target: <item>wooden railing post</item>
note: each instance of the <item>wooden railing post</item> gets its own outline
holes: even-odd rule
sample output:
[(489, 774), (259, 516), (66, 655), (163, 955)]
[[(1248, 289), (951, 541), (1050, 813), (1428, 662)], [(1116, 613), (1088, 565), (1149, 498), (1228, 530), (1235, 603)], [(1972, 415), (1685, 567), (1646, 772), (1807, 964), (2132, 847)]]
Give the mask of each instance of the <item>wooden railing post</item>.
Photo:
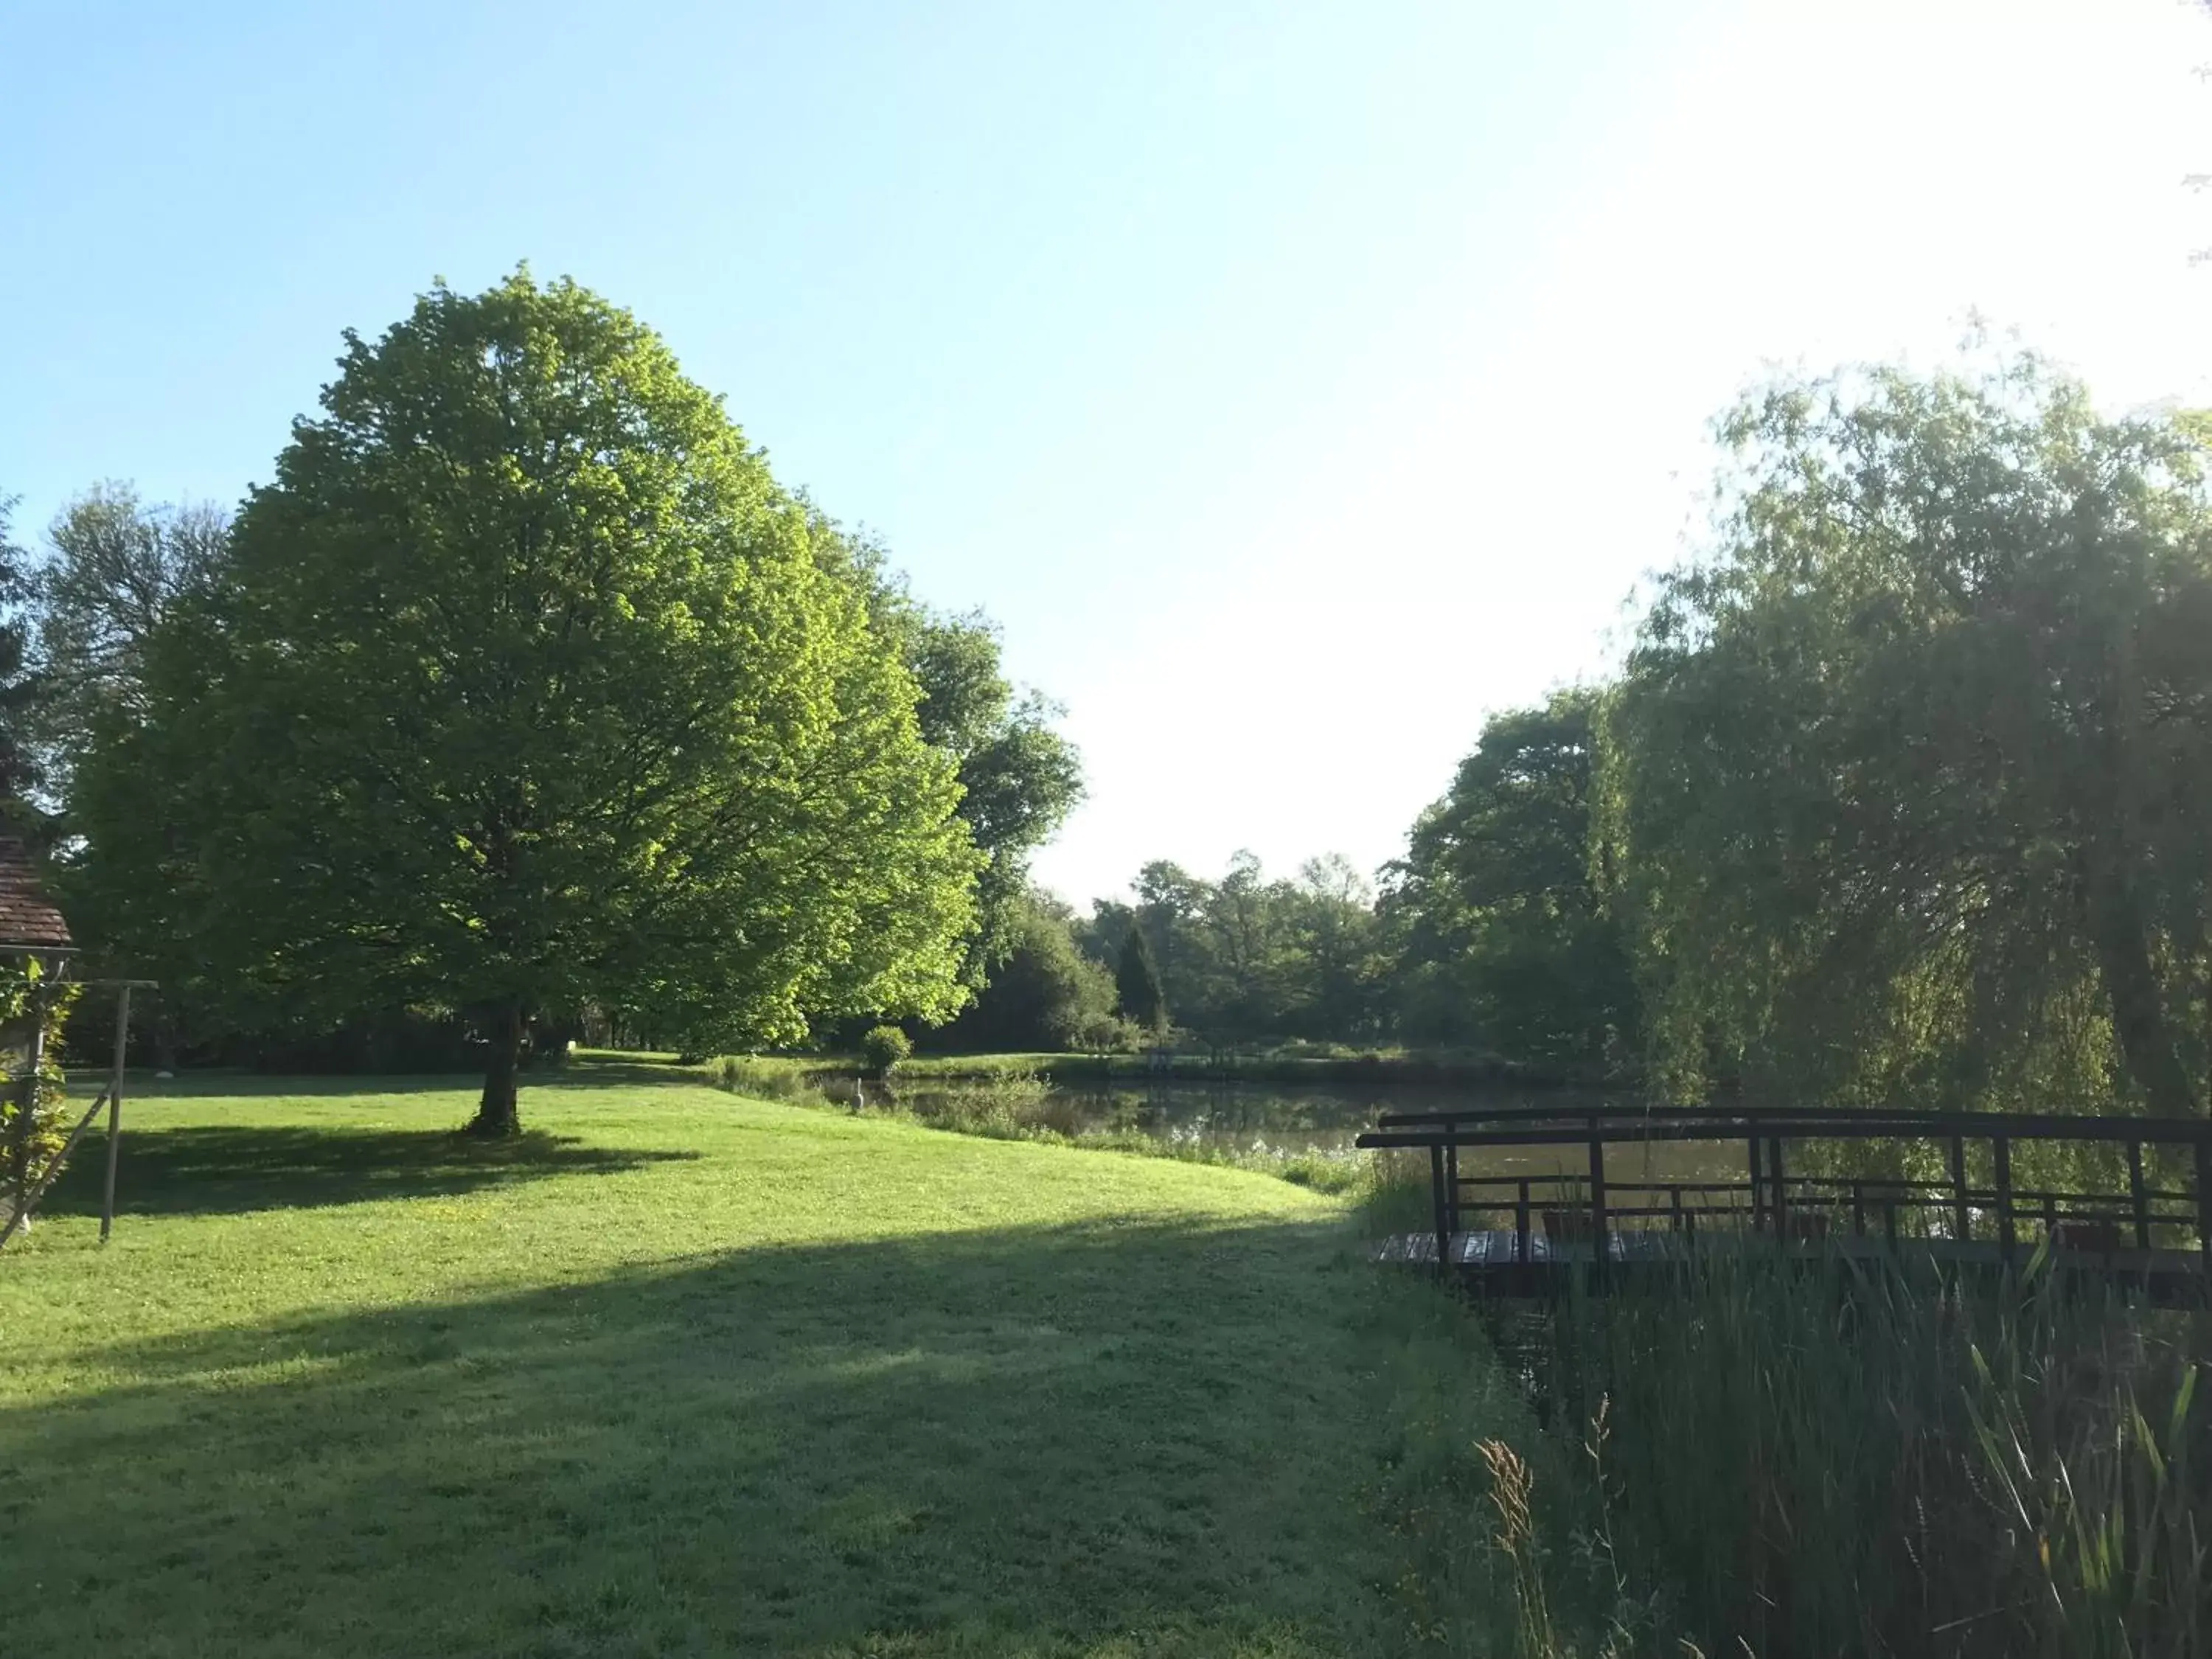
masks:
[(126, 983), (118, 988), (109, 1098), (109, 1119), (100, 1237), (103, 1243), (109, 1240), (114, 1222), (120, 1142), (120, 1103), (123, 1095), (131, 992), (131, 985)]
[(1529, 1180), (1524, 1176), (1518, 1181), (1516, 1212), (1516, 1261), (1525, 1265), (1529, 1261), (1531, 1247), (1531, 1198)]
[(1863, 1237), (1865, 1234), (1864, 1196), (1863, 1183), (1856, 1180), (1851, 1183), (1851, 1198), (1853, 1231), (1855, 1237)]
[(1596, 1276), (1601, 1284), (1607, 1278), (1609, 1255), (1607, 1231), (1607, 1200), (1604, 1162), (1604, 1145), (1599, 1124), (1594, 1117), (1589, 1121), (1589, 1198)]
[(1448, 1131), (1446, 1152), (1447, 1174), (1446, 1195), (1446, 1236), (1455, 1236), (1462, 1231), (1461, 1211), (1461, 1189), (1457, 1155), (1458, 1148), (1455, 1130)]
[(2015, 1251), (2015, 1229), (2013, 1205), (2009, 1136), (2000, 1134), (1992, 1137), (1994, 1184), (1999, 1231), (2000, 1260), (2006, 1267), (2012, 1265)]
[(2207, 1269), (2212, 1269), (2212, 1141), (2200, 1133), (2195, 1143), (2195, 1191), (2201, 1254)]
[(1449, 1261), (1449, 1241), (1445, 1193), (1445, 1164), (1443, 1146), (1439, 1141), (1431, 1144), (1432, 1188), (1432, 1217), (1436, 1237), (1437, 1272), (1440, 1276), (1445, 1272)]
[(1966, 1173), (1964, 1141), (1962, 1137), (1954, 1136), (1950, 1144), (1950, 1170), (1954, 1194), (1954, 1241), (1964, 1242), (1970, 1237), (1970, 1209)]
[(2142, 1143), (2139, 1139), (2129, 1142), (2128, 1148), (2130, 1201), (2137, 1249), (2148, 1251), (2151, 1247), (2150, 1219), (2143, 1164)]
[(1768, 1140), (1768, 1154), (1771, 1170), (1771, 1192), (1769, 1206), (1778, 1242), (1787, 1240), (1789, 1205), (1786, 1192), (1786, 1179), (1783, 1138), (1777, 1133)]
[(1760, 1142), (1756, 1121), (1751, 1124), (1747, 1145), (1749, 1180), (1753, 1229), (1755, 1233), (1763, 1224), (1764, 1216)]

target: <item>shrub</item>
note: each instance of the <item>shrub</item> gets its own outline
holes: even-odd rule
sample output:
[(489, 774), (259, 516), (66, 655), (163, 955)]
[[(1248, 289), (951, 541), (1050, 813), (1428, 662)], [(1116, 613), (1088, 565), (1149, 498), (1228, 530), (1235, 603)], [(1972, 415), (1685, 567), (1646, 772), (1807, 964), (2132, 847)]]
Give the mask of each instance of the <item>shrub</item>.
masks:
[(887, 1079), (912, 1053), (913, 1043), (904, 1030), (896, 1025), (880, 1024), (867, 1030), (861, 1041), (861, 1054), (869, 1076)]

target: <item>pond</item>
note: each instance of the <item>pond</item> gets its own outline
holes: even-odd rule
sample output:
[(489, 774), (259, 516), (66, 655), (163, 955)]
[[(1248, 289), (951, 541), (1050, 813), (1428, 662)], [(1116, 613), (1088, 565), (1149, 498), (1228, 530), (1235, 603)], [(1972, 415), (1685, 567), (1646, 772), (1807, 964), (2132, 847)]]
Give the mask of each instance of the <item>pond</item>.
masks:
[[(1074, 1081), (1049, 1083), (1037, 1104), (1040, 1116), (1072, 1131), (1135, 1132), (1164, 1139), (1194, 1139), (1232, 1152), (1343, 1153), (1385, 1111), (1419, 1111), (1472, 1107), (1571, 1109), (1577, 1104), (1620, 1105), (1628, 1097), (1616, 1093), (1490, 1085), (1459, 1085), (1240, 1082), (1163, 1079), (1121, 1082)], [(1662, 1143), (1609, 1148), (1608, 1170), (1616, 1182), (1732, 1178), (1741, 1174), (1741, 1148), (1698, 1144)], [(1495, 1149), (1480, 1154), (1480, 1172), (1488, 1175), (1578, 1175), (1587, 1165), (1586, 1150), (1577, 1146)], [(963, 1085), (917, 1083), (899, 1086), (897, 1102), (927, 1115), (939, 1103), (963, 1094)], [(1462, 1165), (1474, 1173), (1472, 1153)]]

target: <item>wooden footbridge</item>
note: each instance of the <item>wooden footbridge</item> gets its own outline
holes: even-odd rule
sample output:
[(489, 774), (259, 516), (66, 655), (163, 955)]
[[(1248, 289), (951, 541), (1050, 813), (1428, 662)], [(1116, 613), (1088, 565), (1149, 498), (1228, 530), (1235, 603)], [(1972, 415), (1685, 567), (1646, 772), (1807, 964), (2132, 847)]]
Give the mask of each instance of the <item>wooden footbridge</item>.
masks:
[[(1792, 1255), (1920, 1260), (1961, 1270), (2008, 1271), (2045, 1249), (2054, 1273), (2098, 1277), (2160, 1301), (2212, 1302), (2212, 1121), (2046, 1114), (1929, 1113), (1885, 1109), (1580, 1107), (1476, 1109), (1385, 1114), (1358, 1146), (1427, 1158), (1431, 1181), (1431, 1227), (1383, 1241), (1376, 1257), (1454, 1273), (1480, 1289), (1508, 1295), (1548, 1294), (1576, 1277), (1600, 1289), (1626, 1276), (1666, 1271), (1717, 1241), (1759, 1241)], [(1741, 1178), (1672, 1178), (1622, 1155), (1700, 1149), (1711, 1171), (1735, 1159)], [(1647, 1167), (1632, 1179), (1621, 1172), (1631, 1160)], [(2029, 1174), (2015, 1180), (2014, 1152)]]

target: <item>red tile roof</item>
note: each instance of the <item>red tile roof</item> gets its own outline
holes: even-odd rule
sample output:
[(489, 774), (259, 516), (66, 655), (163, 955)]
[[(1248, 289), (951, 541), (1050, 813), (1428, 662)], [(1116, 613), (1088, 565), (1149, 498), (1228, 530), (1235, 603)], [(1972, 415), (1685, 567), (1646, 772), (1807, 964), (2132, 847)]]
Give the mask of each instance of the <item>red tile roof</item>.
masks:
[(45, 950), (69, 950), (74, 946), (66, 922), (46, 897), (25, 845), (15, 837), (0, 836), (0, 949), (30, 947)]

